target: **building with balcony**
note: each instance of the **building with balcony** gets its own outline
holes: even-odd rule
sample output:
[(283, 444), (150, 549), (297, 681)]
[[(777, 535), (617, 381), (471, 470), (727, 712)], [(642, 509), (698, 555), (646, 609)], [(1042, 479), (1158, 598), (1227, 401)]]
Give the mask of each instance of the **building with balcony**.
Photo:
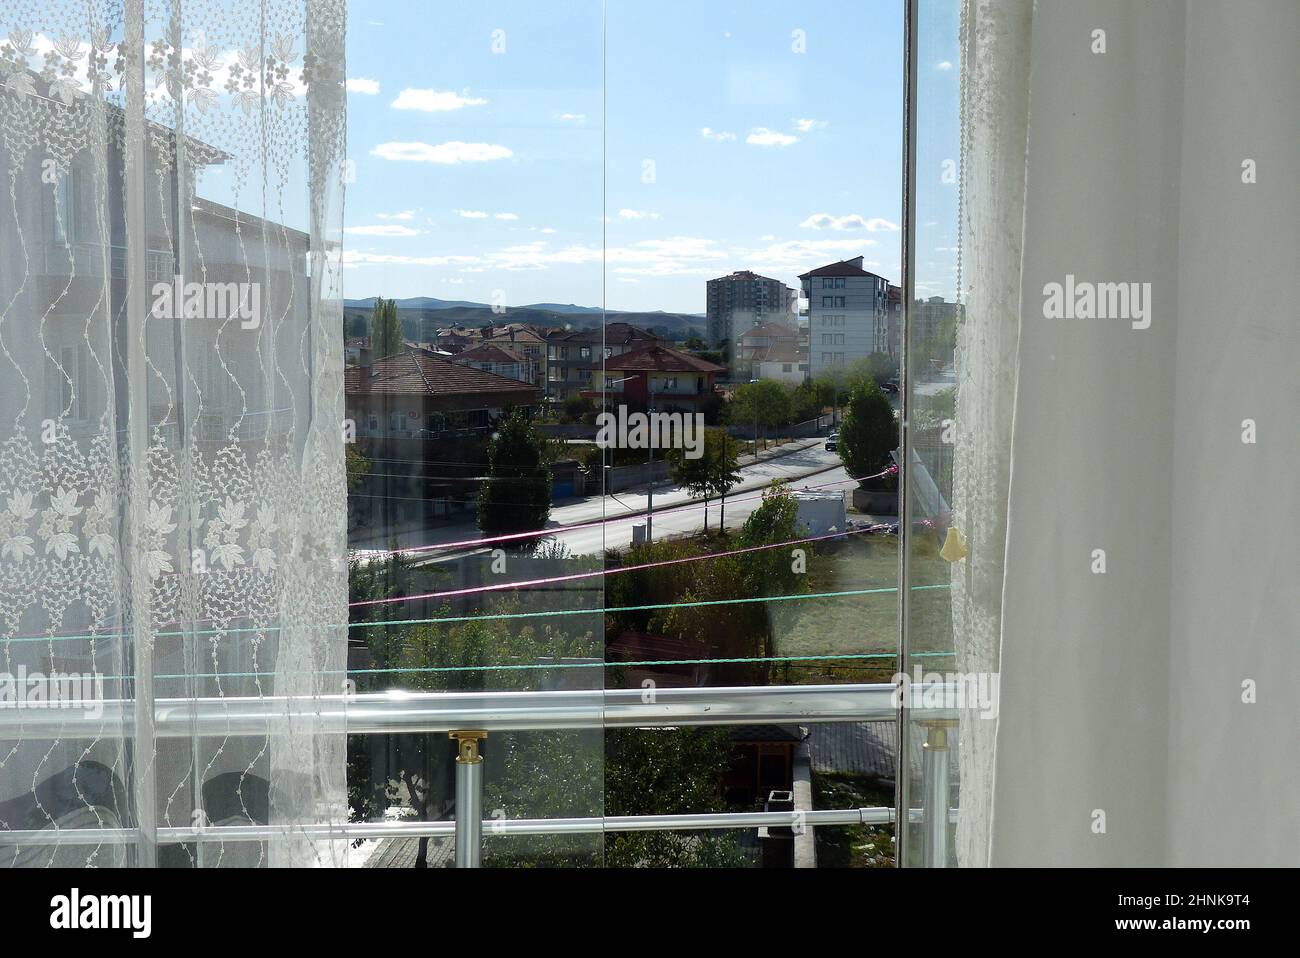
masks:
[(543, 390), (546, 388), (547, 374), (548, 345), (546, 337), (537, 329), (521, 323), (512, 323), (501, 329), (493, 330), (485, 343), (502, 348), (526, 361), (532, 367), (533, 375), (529, 381)]
[(651, 346), (666, 345), (666, 341), (645, 329), (622, 322), (612, 322), (601, 328), (564, 332), (549, 337), (547, 341), (547, 382), (546, 395), (549, 401), (562, 402), (574, 395), (592, 388), (602, 361)]
[(584, 397), (608, 403), (625, 403), (631, 406), (646, 407), (653, 405), (657, 411), (702, 411), (703, 404), (716, 396), (716, 377), (726, 368), (667, 346), (652, 346), (611, 357), (595, 372), (591, 389), (580, 392)]
[(823, 266), (800, 275), (804, 297), (808, 300), (809, 332), (809, 373), (813, 378), (828, 368), (845, 366), (876, 352), (887, 353), (889, 349), (889, 283), (883, 278), (862, 268), (863, 257), (859, 257)]

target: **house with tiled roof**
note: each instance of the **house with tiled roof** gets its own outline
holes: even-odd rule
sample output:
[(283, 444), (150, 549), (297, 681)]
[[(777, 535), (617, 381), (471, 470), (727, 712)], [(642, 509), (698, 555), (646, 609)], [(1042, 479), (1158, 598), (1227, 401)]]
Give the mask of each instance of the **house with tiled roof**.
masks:
[(807, 349), (795, 343), (787, 342), (779, 342), (756, 351), (750, 356), (752, 378), (763, 380), (772, 380), (797, 386), (808, 378), (809, 362)]
[(424, 349), (408, 346), (405, 350), (363, 366), (348, 367), (345, 371), (345, 398), (349, 418), (355, 422), (358, 438), (430, 438), (472, 430), (485, 432), (493, 420), (510, 407), (535, 405), (541, 400), (541, 391), (531, 384), (483, 370)]
[(534, 328), (524, 324), (512, 323), (502, 329), (497, 330), (487, 339), (487, 343), (504, 348), (517, 355), (530, 364), (534, 375), (529, 381), (541, 388), (546, 389), (548, 341), (545, 335)]
[(489, 341), (454, 355), (454, 361), (485, 371), (533, 385), (537, 383), (536, 365), (533, 361), (493, 341)]
[(660, 411), (700, 411), (702, 405), (716, 395), (716, 377), (726, 368), (685, 352), (664, 345), (653, 345), (606, 358), (601, 369), (596, 369), (591, 389), (581, 391), (583, 396), (605, 403), (648, 406), (652, 397), (655, 408)]
[(547, 372), (546, 389), (548, 399), (561, 402), (583, 391), (589, 391), (595, 387), (598, 372), (602, 366), (601, 361), (649, 346), (666, 345), (666, 341), (645, 329), (623, 322), (611, 322), (600, 328), (561, 332), (547, 338)]

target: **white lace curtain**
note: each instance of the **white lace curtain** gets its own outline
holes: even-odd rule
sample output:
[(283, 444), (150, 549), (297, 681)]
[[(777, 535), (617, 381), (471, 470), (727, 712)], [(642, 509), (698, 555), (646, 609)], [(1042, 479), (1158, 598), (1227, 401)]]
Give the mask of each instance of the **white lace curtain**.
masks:
[[(1300, 83), (1300, 8), (1291, 0), (1238, 4), (965, 0), (963, 15), (963, 256), (967, 310), (959, 341), (954, 523), (967, 534), (969, 556), (954, 566), (954, 612), (960, 670), (1001, 672), (998, 720), (962, 717), (958, 862), (967, 865), (1284, 865), (1300, 859), (1300, 734), (1295, 687), (1300, 674), (1294, 548), (1300, 454), (1294, 421), (1300, 336), (1292, 288), (1300, 236), (1300, 117), (1293, 100)], [(1148, 316), (1055, 319), (1044, 312), (1045, 288), (1070, 277), (1082, 283), (1149, 283)]]
[[(109, 0), (101, 2), (0, 2), (0, 189), (0, 864), (287, 865), (337, 861), (341, 847), (299, 827), (346, 819), (343, 735), (318, 723), (310, 701), (342, 690), (346, 640), (345, 507), (339, 254), (345, 124), (343, 0)], [(202, 834), (208, 825), (275, 825), (255, 841), (222, 841)], [(230, 734), (249, 702), (269, 714), (252, 733)], [(69, 689), (57, 709), (39, 693), (59, 686)]]

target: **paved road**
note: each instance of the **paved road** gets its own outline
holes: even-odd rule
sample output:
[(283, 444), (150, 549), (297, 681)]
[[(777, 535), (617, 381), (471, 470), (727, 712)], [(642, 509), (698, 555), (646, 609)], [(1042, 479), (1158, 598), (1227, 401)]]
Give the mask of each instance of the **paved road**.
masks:
[[(631, 490), (603, 497), (596, 496), (553, 507), (549, 524), (556, 530), (549, 538), (564, 544), (572, 555), (600, 554), (605, 549), (625, 547), (631, 543), (633, 526), (644, 521), (647, 499), (644, 490)], [(795, 488), (812, 484), (832, 491), (851, 487), (837, 453), (826, 452), (820, 439), (816, 445), (773, 459), (741, 467), (742, 480), (729, 495), (725, 508), (726, 527), (738, 527), (761, 501), (761, 491), (774, 479), (789, 479)], [(654, 491), (653, 535), (657, 539), (666, 535), (679, 535), (702, 530), (705, 522), (705, 505), (691, 500), (690, 494), (665, 480)], [(477, 528), (465, 524), (403, 533), (398, 540), (402, 549), (477, 539)], [(715, 529), (719, 520), (719, 505), (715, 499), (708, 504), (708, 526)]]

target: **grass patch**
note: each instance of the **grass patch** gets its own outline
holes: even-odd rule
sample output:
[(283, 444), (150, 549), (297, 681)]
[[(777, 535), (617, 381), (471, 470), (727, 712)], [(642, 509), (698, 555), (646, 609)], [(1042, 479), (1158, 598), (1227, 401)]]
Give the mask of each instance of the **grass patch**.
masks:
[[(898, 592), (774, 603), (769, 606), (777, 654), (785, 656), (897, 653)], [(896, 536), (864, 535), (818, 545), (808, 559), (809, 592), (820, 593), (896, 587), (898, 574), (898, 540)], [(946, 588), (912, 592), (912, 636), (914, 652), (952, 650), (950, 598)], [(791, 663), (785, 668), (790, 682), (801, 684), (853, 681), (858, 682), (887, 681), (896, 671), (894, 658), (884, 659)], [(912, 571), (913, 585), (947, 584), (950, 580), (950, 565), (938, 555), (936, 544), (921, 536), (913, 540)], [(949, 665), (949, 660), (935, 658), (936, 665)]]

